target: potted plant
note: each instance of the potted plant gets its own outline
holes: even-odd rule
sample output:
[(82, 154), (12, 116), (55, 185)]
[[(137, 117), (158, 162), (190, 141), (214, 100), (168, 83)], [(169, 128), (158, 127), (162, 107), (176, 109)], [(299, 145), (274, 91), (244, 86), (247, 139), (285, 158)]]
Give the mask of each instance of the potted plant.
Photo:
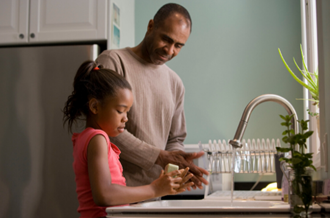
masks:
[(312, 170), (316, 170), (312, 163), (312, 153), (307, 153), (305, 152), (307, 148), (306, 142), (309, 137), (313, 134), (313, 131), (307, 131), (308, 129), (307, 122), (308, 124), (309, 120), (306, 121), (302, 120), (298, 121), (300, 128), (299, 133), (295, 133), (294, 129), (291, 128), (291, 121), (294, 115), (289, 115), (285, 116), (279, 115), (285, 121), (280, 124), (286, 127), (286, 130), (281, 134), (285, 136), (282, 138), (283, 142), (289, 144), (289, 147), (284, 148), (282, 147), (276, 147), (278, 153), (279, 152), (286, 153), (290, 155), (279, 159), (280, 161), (284, 161), (290, 169), (290, 177), (289, 175), (290, 189), (289, 194), (291, 213), (302, 217), (308, 217), (311, 212), (312, 202)]
[[(283, 57), (281, 52), (279, 48), (278, 47), (279, 54), (285, 66), (294, 79), (300, 84), (304, 87), (309, 90), (309, 94), (310, 93), (312, 98), (310, 99), (303, 99), (299, 98), (296, 100), (308, 100), (314, 103), (312, 104), (318, 108), (319, 108), (319, 93), (318, 74), (318, 70), (317, 70), (313, 73), (309, 72), (305, 62), (302, 47), (300, 44), (301, 58), (302, 58), (303, 70), (299, 67), (295, 60), (295, 58), (293, 58), (293, 60), (297, 68), (304, 78), (306, 79), (307, 83), (306, 83), (298, 78), (295, 74), (290, 68)], [(307, 110), (308, 112), (311, 116), (316, 118), (318, 134), (320, 137), (320, 131), (319, 116), (318, 112), (311, 112), (308, 108)]]

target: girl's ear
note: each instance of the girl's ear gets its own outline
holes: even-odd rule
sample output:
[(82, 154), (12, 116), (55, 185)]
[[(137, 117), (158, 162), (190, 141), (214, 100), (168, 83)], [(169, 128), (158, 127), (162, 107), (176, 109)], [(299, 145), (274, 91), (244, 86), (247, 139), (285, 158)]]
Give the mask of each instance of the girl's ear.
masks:
[(93, 114), (97, 114), (98, 113), (98, 109), (99, 103), (97, 99), (93, 98), (91, 98), (88, 103), (89, 109)]

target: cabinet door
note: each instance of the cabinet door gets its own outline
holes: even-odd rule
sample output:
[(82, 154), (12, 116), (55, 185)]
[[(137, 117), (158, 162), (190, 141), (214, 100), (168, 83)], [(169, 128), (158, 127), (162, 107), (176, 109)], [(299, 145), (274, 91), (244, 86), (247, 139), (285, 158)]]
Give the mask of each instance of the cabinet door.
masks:
[(15, 44), (24, 43), (28, 42), (28, 20), (29, 0), (1, 0), (0, 3), (0, 44)]
[(107, 0), (30, 0), (30, 21), (29, 42), (61, 42), (97, 40), (107, 39)]

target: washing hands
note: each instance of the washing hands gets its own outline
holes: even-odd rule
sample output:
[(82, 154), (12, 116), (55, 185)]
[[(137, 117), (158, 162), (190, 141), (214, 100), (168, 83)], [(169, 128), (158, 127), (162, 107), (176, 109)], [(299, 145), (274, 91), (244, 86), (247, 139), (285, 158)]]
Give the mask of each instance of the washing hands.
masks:
[(150, 185), (153, 189), (155, 194), (155, 197), (167, 195), (173, 195), (181, 193), (185, 191), (186, 189), (191, 187), (195, 183), (191, 182), (187, 182), (193, 177), (192, 173), (187, 174), (189, 170), (189, 168), (188, 167), (184, 169), (178, 169), (178, 166), (174, 165), (171, 165), (166, 167), (166, 171), (162, 170), (161, 174), (160, 174), (159, 178), (152, 182)]
[[(182, 178), (182, 181), (180, 183), (180, 188), (184, 188), (185, 189), (193, 185), (194, 184), (193, 182), (187, 183), (186, 182), (190, 180), (193, 176), (193, 174), (191, 173), (187, 175), (188, 171), (189, 171), (189, 167), (184, 168), (186, 169), (180, 169), (179, 171), (179, 166), (174, 164), (169, 163), (169, 164), (166, 165), (164, 174), (168, 174), (174, 171), (178, 171), (180, 173), (178, 174), (173, 176), (173, 178), (178, 177)], [(189, 186), (186, 186), (187, 185)]]

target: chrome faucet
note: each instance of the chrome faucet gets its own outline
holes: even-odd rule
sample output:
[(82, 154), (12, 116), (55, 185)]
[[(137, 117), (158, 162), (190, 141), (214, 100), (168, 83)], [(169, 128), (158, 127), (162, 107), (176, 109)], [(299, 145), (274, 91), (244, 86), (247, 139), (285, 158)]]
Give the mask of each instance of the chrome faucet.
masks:
[(235, 148), (240, 148), (244, 145), (241, 142), (251, 114), (254, 108), (261, 103), (265, 102), (270, 101), (276, 102), (280, 104), (285, 108), (289, 115), (294, 114), (292, 122), (292, 127), (295, 131), (295, 133), (298, 133), (298, 124), (297, 126), (298, 117), (296, 112), (294, 108), (289, 101), (282, 97), (274, 94), (265, 94), (257, 97), (251, 101), (249, 103), (246, 107), (242, 115), (241, 120), (239, 124), (235, 134), (234, 139), (229, 141), (229, 145), (230, 144)]

